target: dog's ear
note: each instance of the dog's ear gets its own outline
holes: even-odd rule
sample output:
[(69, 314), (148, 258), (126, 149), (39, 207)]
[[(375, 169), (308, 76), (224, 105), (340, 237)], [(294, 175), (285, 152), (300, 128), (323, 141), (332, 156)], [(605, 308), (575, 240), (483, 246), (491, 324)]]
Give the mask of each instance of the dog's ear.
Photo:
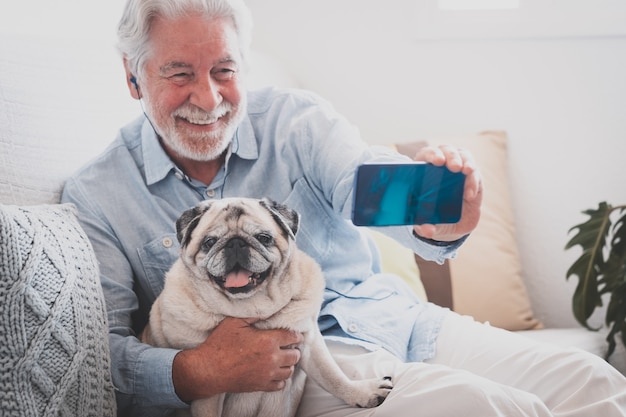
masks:
[(280, 204), (268, 198), (264, 198), (260, 200), (260, 205), (268, 210), (272, 215), (277, 224), (279, 224), (284, 231), (294, 239), (299, 227), (300, 217), (299, 213), (283, 204)]
[(177, 219), (176, 224), (177, 238), (182, 248), (188, 245), (191, 238), (191, 234), (198, 224), (202, 216), (209, 208), (211, 204), (205, 203), (196, 206), (183, 212), (181, 216)]

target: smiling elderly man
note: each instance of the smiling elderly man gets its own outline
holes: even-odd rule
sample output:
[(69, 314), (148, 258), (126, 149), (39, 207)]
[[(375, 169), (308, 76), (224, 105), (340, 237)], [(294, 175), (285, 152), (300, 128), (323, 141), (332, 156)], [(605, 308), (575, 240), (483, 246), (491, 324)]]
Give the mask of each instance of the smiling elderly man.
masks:
[[(395, 383), (390, 395), (379, 407), (368, 410), (350, 407), (308, 380), (297, 416), (457, 416), (469, 413), (479, 416), (626, 416), (626, 379), (600, 358), (580, 351), (541, 344), (463, 317), (433, 304), (420, 302), (398, 277), (380, 273), (378, 256), (369, 240), (350, 221), (354, 171), (361, 163), (407, 161), (396, 153), (368, 147), (353, 127), (324, 100), (306, 91), (271, 89), (246, 91), (245, 84), (252, 23), (246, 6), (240, 0), (129, 0), (117, 31), (131, 96), (141, 101), (146, 114), (121, 129), (118, 137), (104, 153), (68, 180), (62, 200), (75, 203), (83, 226), (97, 254), (108, 311), (113, 372), (120, 415), (165, 415), (171, 410), (189, 407), (189, 401), (223, 393), (281, 390), (291, 376), (301, 354), (294, 346), (302, 342), (302, 335), (286, 330), (260, 330), (242, 319), (227, 318), (197, 347), (183, 350), (157, 348), (141, 343), (136, 337), (147, 322), (150, 307), (163, 288), (164, 275), (178, 256), (174, 225), (181, 213), (204, 199), (228, 197), (268, 197), (302, 213), (298, 246), (320, 264), (327, 283), (318, 323), (337, 362), (349, 374), (364, 377), (390, 375)], [(424, 148), (415, 158), (467, 174), (461, 220), (454, 224), (391, 227), (382, 230), (424, 258), (438, 262), (453, 256), (479, 221), (482, 196), (481, 178), (470, 153), (450, 146)]]

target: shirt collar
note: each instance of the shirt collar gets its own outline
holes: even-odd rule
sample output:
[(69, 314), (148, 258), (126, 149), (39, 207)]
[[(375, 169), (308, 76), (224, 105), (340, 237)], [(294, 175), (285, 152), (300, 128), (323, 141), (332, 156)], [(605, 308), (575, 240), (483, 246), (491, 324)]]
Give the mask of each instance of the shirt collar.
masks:
[[(162, 180), (173, 170), (181, 172), (172, 161), (162, 147), (158, 138), (150, 122), (147, 119), (143, 124), (141, 133), (144, 165), (147, 185), (151, 185)], [(250, 119), (247, 114), (236, 131), (231, 143), (230, 153), (238, 155), (241, 159), (255, 160), (259, 157), (258, 146)]]
[(147, 186), (158, 182), (167, 176), (171, 171), (176, 169), (174, 164), (161, 146), (160, 142), (150, 122), (146, 118), (141, 131), (144, 166)]
[(235, 133), (235, 134), (231, 143), (231, 147), (232, 153), (243, 159), (254, 160), (259, 158), (259, 150), (251, 120), (247, 113)]

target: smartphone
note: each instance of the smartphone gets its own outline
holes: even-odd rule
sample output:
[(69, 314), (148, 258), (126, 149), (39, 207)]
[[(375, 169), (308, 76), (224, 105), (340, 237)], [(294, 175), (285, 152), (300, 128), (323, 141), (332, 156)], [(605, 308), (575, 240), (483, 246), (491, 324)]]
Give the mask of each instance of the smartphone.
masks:
[(460, 221), (465, 180), (465, 174), (452, 172), (444, 166), (437, 166), (427, 163), (413, 162), (411, 163), (374, 164), (364, 164), (357, 167), (355, 178), (352, 219), (353, 223), (358, 226), (383, 226), (456, 223)]

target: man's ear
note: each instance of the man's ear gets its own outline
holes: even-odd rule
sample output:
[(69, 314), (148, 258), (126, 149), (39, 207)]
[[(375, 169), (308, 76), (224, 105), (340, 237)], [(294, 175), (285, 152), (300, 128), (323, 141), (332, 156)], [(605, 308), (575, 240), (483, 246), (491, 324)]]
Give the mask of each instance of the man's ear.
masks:
[(130, 93), (133, 98), (138, 100), (141, 99), (141, 95), (140, 90), (135, 74), (129, 69), (129, 65), (127, 60), (125, 57), (123, 61), (124, 62), (124, 66), (127, 85)]

